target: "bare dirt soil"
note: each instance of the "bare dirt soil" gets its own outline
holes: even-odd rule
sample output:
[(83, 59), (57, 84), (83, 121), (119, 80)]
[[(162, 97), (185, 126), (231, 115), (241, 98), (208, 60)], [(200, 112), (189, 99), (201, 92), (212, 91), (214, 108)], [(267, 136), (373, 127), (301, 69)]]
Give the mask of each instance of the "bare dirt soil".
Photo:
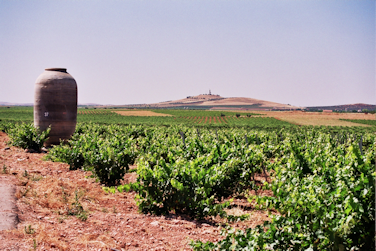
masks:
[(16, 229), (18, 222), (18, 214), (16, 204), (16, 200), (15, 195), (16, 189), (14, 184), (17, 180), (13, 177), (8, 175), (0, 175), (0, 193), (1, 197), (0, 204), (0, 231), (3, 230)]
[(370, 125), (363, 124), (340, 120), (341, 119), (348, 119), (371, 120), (376, 120), (376, 114), (354, 113), (336, 113), (314, 112), (290, 111), (257, 111), (257, 113), (263, 114), (262, 117), (273, 117), (277, 119), (285, 121), (293, 124), (302, 125), (310, 125), (321, 126), (319, 125), (328, 126), (358, 126), (369, 127)]
[(114, 111), (117, 113), (124, 116), (173, 116), (169, 114), (157, 113), (152, 111), (136, 110), (125, 110), (121, 111)]
[(369, 127), (369, 125), (365, 125), (341, 120), (339, 119), (350, 119), (375, 120), (375, 114), (353, 113), (336, 113), (314, 112), (309, 112), (293, 111), (289, 112), (285, 111), (286, 112), (269, 112), (265, 113), (269, 116), (272, 116), (291, 123), (302, 125), (314, 125), (337, 126), (362, 126)]
[[(216, 241), (224, 237), (220, 236), (221, 226), (226, 220), (216, 218), (198, 221), (182, 215), (171, 214), (164, 216), (156, 216), (139, 213), (134, 192), (109, 194), (103, 191), (102, 186), (90, 177), (91, 173), (78, 170), (70, 172), (67, 164), (42, 160), (45, 154), (37, 153), (28, 153), (21, 149), (7, 146), (8, 136), (0, 131), (0, 172), (3, 177), (7, 177), (7, 185), (14, 185), (16, 189), (15, 196), (19, 222), (15, 230), (0, 230), (0, 250), (125, 250), (190, 250), (189, 240)], [(251, 215), (250, 219), (243, 222), (231, 223), (232, 228), (243, 229), (261, 224), (268, 219), (268, 212), (254, 209), (253, 205), (242, 199), (233, 199), (231, 214), (242, 214), (247, 213)], [(136, 180), (136, 173), (128, 173), (124, 178), (124, 183)], [(260, 175), (259, 182), (263, 179)]]

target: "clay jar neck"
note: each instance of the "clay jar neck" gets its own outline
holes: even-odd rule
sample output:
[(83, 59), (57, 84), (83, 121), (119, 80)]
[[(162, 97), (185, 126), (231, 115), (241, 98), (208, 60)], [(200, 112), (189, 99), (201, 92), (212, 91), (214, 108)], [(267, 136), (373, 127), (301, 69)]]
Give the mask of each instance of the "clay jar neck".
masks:
[(60, 72), (67, 73), (67, 69), (65, 68), (46, 68), (45, 71), (56, 71)]

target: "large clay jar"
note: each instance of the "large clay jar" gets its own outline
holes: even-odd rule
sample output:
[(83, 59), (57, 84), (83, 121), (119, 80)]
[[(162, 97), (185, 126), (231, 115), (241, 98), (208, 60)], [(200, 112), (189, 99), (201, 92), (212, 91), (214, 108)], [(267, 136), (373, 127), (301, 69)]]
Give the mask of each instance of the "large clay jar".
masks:
[(51, 126), (49, 137), (45, 144), (47, 146), (54, 144), (59, 144), (61, 140), (65, 140), (71, 137), (75, 130), (77, 118), (77, 85), (75, 79), (63, 68), (47, 68), (37, 79), (35, 85), (34, 119), (34, 126), (44, 131), (50, 126)]

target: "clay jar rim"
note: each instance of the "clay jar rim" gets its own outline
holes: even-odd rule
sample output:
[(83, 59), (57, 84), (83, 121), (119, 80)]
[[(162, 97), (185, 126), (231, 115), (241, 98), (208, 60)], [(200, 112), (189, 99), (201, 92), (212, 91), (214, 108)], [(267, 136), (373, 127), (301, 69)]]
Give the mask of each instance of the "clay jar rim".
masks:
[(45, 71), (55, 71), (67, 73), (67, 69), (65, 68), (46, 68)]

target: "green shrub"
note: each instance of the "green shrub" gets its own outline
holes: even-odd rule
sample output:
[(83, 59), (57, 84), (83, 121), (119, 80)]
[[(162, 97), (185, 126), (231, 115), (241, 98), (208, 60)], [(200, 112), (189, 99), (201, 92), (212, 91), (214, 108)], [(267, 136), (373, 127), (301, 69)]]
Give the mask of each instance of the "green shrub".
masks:
[(223, 209), (229, 205), (229, 203), (219, 203), (222, 199), (238, 193), (252, 186), (251, 174), (260, 170), (257, 152), (258, 149), (252, 148), (253, 152), (247, 152), (243, 158), (237, 155), (242, 151), (237, 151), (240, 145), (233, 146), (229, 145), (221, 145), (214, 143), (206, 145), (199, 141), (194, 140), (187, 142), (186, 147), (177, 145), (179, 146), (174, 147), (166, 143), (164, 145), (169, 147), (169, 152), (164, 152), (162, 146), (155, 149), (159, 151), (152, 154), (148, 153), (139, 158), (137, 171), (138, 177), (138, 205), (141, 211), (145, 213), (166, 214), (170, 211), (174, 211), (180, 213), (184, 213), (196, 218), (203, 218), (210, 215), (214, 216), (219, 215), (222, 217), (227, 216)]
[(51, 149), (46, 157), (46, 159), (51, 160), (55, 162), (63, 162), (69, 164), (69, 169), (71, 170), (75, 170), (83, 168), (85, 164), (85, 159), (79, 147), (76, 146), (77, 142), (74, 141), (69, 143), (72, 145), (68, 145), (68, 144), (56, 146)]
[(37, 128), (31, 123), (30, 124), (26, 123), (22, 123), (20, 124), (15, 124), (14, 126), (10, 126), (6, 128), (6, 132), (9, 136), (10, 140), (9, 144), (26, 149), (32, 149), (38, 152), (42, 146), (47, 139), (50, 131), (50, 128), (44, 131), (41, 131)]
[(264, 187), (273, 191), (273, 196), (253, 196), (261, 207), (271, 208), (278, 211), (280, 215), (272, 216), (271, 222), (267, 222), (252, 229), (224, 231), (226, 238), (217, 243), (196, 241), (192, 241), (191, 245), (194, 250), (315, 250), (373, 250), (375, 245), (375, 199), (375, 145), (365, 150), (362, 156), (357, 141), (353, 142), (349, 141), (343, 145), (333, 147), (330, 143), (332, 138), (319, 133), (316, 139), (310, 141), (310, 145), (306, 146), (300, 142), (292, 140), (292, 137), (284, 142), (285, 154), (274, 161), (272, 168), (274, 170), (272, 182)]
[[(137, 153), (132, 136), (132, 132), (139, 129), (137, 128), (125, 127), (121, 128), (115, 125), (109, 126), (93, 126), (89, 127), (84, 125), (78, 125), (76, 132), (68, 142), (52, 148), (47, 156), (49, 160), (64, 162), (70, 164), (70, 170), (82, 169), (92, 171), (101, 183), (108, 185), (118, 184), (128, 169), (130, 164), (133, 164)], [(125, 133), (112, 138), (109, 136), (119, 133), (119, 131)]]

